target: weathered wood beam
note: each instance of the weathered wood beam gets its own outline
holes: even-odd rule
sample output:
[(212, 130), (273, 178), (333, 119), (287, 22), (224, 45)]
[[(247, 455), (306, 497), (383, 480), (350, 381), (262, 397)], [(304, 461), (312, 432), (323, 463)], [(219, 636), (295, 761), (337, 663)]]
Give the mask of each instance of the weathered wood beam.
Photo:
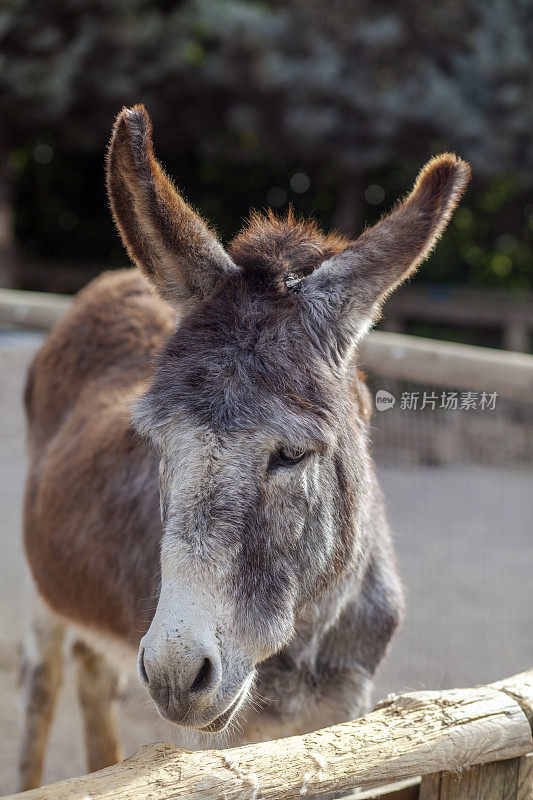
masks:
[(68, 296), (48, 293), (23, 291), (6, 289), (0, 289), (0, 324), (6, 324), (48, 330), (63, 316), (72, 303), (72, 298)]
[(533, 729), (533, 670), (530, 670), (491, 684), (493, 688), (504, 692), (508, 694), (520, 704), (530, 723)]
[(370, 374), (401, 380), (432, 384), (446, 388), (461, 389), (482, 392), (496, 392), (501, 396), (519, 400), (530, 399), (533, 395), (533, 356), (525, 354), (434, 340), (394, 333), (373, 331), (361, 345), (360, 361), (364, 369)]
[(471, 766), (520, 757), (533, 751), (532, 729), (527, 714), (533, 711), (531, 692), (533, 675), (532, 671), (492, 686), (436, 692), (416, 692), (389, 698), (365, 717), (304, 735), (226, 750), (190, 752), (165, 744), (149, 745), (117, 765), (81, 778), (71, 779), (19, 795), (13, 795), (10, 800), (121, 800), (168, 800), (176, 798), (243, 800), (280, 800), (374, 786), (430, 773), (461, 770)]

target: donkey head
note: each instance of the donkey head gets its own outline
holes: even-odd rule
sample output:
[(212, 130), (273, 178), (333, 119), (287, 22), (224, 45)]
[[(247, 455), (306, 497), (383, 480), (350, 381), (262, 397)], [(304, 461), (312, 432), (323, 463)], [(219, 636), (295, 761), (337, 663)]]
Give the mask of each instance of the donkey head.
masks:
[(310, 223), (255, 216), (226, 252), (212, 232), (181, 197), (153, 155), (150, 121), (142, 105), (120, 112), (108, 153), (108, 189), (114, 218), (131, 257), (162, 296), (179, 311), (179, 324), (159, 357), (151, 387), (137, 405), (136, 425), (155, 442), (160, 456), (160, 492), (163, 533), (161, 555), (161, 592), (153, 621), (140, 646), (139, 673), (163, 716), (181, 724), (206, 731), (221, 731), (249, 692), (256, 666), (282, 648), (291, 639), (302, 613), (350, 575), (364, 558), (375, 490), (366, 444), (368, 403), (354, 364), (357, 344), (378, 316), (383, 299), (420, 264), (434, 246), (469, 180), (469, 165), (449, 153), (433, 159), (423, 169), (411, 194), (390, 214), (354, 241), (323, 235)]

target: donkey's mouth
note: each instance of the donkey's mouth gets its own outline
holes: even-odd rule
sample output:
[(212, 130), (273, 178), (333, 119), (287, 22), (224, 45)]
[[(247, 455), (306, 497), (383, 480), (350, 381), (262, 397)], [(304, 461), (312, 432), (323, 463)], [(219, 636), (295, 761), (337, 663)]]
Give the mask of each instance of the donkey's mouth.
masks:
[(227, 726), (245, 698), (250, 682), (251, 681), (246, 681), (237, 695), (228, 708), (206, 726), (200, 728), (201, 731), (207, 733), (217, 733), (223, 730)]

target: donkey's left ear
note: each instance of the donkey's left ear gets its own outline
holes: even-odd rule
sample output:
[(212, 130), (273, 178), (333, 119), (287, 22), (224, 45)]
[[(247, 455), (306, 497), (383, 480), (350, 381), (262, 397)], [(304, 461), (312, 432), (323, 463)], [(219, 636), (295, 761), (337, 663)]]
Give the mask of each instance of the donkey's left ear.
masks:
[(468, 164), (453, 154), (442, 154), (429, 161), (420, 173), (412, 191), (396, 208), (338, 254), (325, 262), (300, 283), (299, 293), (308, 306), (309, 312), (329, 340), (333, 333), (336, 349), (342, 354), (361, 338), (378, 316), (383, 300), (427, 258), (445, 228), (469, 181), (470, 169)]

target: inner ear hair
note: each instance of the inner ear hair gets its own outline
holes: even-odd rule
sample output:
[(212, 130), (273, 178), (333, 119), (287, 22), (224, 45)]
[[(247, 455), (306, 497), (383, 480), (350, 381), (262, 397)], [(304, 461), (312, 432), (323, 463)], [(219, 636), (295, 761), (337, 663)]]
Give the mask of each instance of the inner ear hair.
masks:
[(410, 194), (397, 204), (396, 208), (372, 227), (366, 230), (346, 251), (352, 252), (360, 267), (360, 276), (368, 279), (370, 294), (374, 300), (382, 300), (413, 272), (429, 255), (441, 236), (469, 182), (471, 171), (467, 163), (453, 154), (445, 153), (431, 159), (421, 170)]
[(339, 253), (325, 262), (301, 283), (300, 293), (314, 322), (326, 336), (330, 333), (342, 354), (365, 333), (378, 316), (383, 300), (427, 258), (444, 230), (469, 181), (471, 169), (467, 163), (453, 154), (445, 153), (430, 160), (421, 171), (410, 194), (376, 224), (365, 231)]
[[(407, 267), (408, 273), (428, 257), (444, 231), (468, 184), (471, 176), (471, 169), (469, 164), (453, 154), (445, 153), (431, 159), (420, 172), (411, 193), (399, 207), (400, 215), (402, 210), (413, 229), (413, 239), (419, 237), (420, 245), (418, 252), (407, 252), (405, 263), (412, 259)], [(427, 220), (420, 220), (420, 216), (427, 216)]]

